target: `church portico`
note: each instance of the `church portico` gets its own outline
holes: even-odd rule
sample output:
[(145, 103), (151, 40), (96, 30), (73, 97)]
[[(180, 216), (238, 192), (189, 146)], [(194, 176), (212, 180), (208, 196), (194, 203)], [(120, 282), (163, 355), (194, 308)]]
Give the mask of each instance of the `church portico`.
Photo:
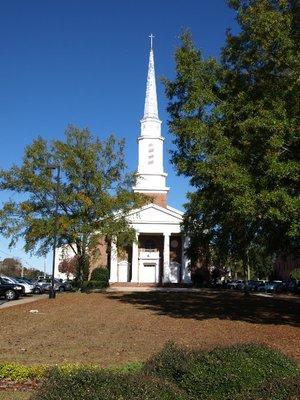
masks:
[(111, 267), (111, 282), (129, 283), (136, 284), (146, 283), (159, 285), (168, 284), (190, 283), (188, 279), (184, 276), (183, 272), (185, 268), (186, 259), (184, 253), (184, 247), (182, 243), (182, 238), (180, 233), (174, 233), (168, 231), (160, 233), (136, 232), (136, 241), (130, 246), (126, 246), (126, 252), (122, 252), (118, 256), (116, 245), (112, 244)]

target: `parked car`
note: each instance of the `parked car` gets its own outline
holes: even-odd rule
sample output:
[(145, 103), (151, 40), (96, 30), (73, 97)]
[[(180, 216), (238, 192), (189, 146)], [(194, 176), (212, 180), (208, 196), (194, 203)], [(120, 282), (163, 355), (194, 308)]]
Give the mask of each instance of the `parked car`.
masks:
[(227, 288), (234, 290), (232, 289), (238, 289), (240, 290), (244, 288), (244, 281), (240, 280), (236, 280), (232, 281), (227, 284)]
[(6, 282), (3, 278), (0, 277), (0, 296), (4, 296), (6, 300), (14, 300), (19, 298), (19, 297), (23, 292), (23, 287), (20, 285), (13, 283), (14, 284)]
[(23, 280), (21, 283), (19, 280), (21, 278), (16, 278), (5, 276), (1, 276), (1, 277), (6, 283), (17, 284), (21, 286), (22, 286), (24, 295), (31, 294), (33, 293), (33, 289), (35, 287), (31, 284), (30, 284)]
[[(61, 292), (68, 291), (72, 290), (72, 285), (69, 283), (65, 283), (57, 279), (54, 279), (54, 290), (57, 291)], [(52, 282), (51, 277), (49, 278), (39, 278), (36, 282), (36, 284), (42, 288), (43, 288), (44, 291), (49, 292), (51, 289)]]
[(293, 291), (293, 293), (298, 294), (300, 295), (300, 281), (298, 281), (296, 286), (295, 287)]
[(278, 293), (282, 291), (283, 284), (282, 281), (273, 281), (269, 282), (266, 282), (259, 285), (257, 289), (258, 292), (263, 292)]
[(251, 291), (257, 291), (259, 286), (265, 283), (263, 281), (255, 280), (249, 280), (247, 286), (248, 290)]
[(32, 288), (32, 293), (35, 294), (41, 294), (45, 292), (43, 288), (31, 280), (26, 278), (21, 278), (15, 277), (14, 279), (21, 284), (25, 284), (23, 283), (30, 285)]
[(284, 281), (282, 287), (282, 291), (291, 293), (295, 293), (295, 292), (297, 288), (298, 284), (296, 280), (289, 280), (285, 282)]

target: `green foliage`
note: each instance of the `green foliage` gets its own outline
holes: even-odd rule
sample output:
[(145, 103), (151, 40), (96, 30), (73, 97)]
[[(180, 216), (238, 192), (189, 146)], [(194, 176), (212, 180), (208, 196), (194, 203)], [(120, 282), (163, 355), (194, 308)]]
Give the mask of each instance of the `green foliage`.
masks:
[(257, 389), (264, 385), (267, 380), (274, 379), (284, 376), (289, 377), (296, 373), (296, 366), (284, 357), (270, 350), (256, 346), (224, 350), (216, 350), (203, 356), (198, 359), (183, 378), (179, 387), (185, 388), (188, 393), (198, 396), (200, 393), (203, 398), (220, 399), (224, 399), (229, 397), (242, 398), (248, 391)]
[(194, 350), (190, 351), (169, 342), (164, 349), (143, 365), (136, 363), (104, 369), (97, 365), (81, 365), (77, 364), (63, 365), (57, 367), (43, 366), (24, 366), (16, 364), (0, 364), (0, 379), (7, 379), (18, 382), (26, 381), (31, 379), (42, 380), (42, 387), (32, 396), (32, 400), (80, 399), (93, 400), (130, 400), (154, 400), (158, 399), (167, 400), (194, 400), (198, 399), (207, 400), (251, 400), (260, 399), (291, 400), (300, 395), (300, 371), (296, 364), (280, 353), (264, 346), (252, 345), (236, 346), (228, 348), (218, 348), (211, 351)]
[(299, 182), (300, 165), (299, 160), (300, 94), (299, 8), (294, 1), (282, 0), (236, 0), (230, 2), (235, 11), (240, 30), (236, 35), (228, 31), (226, 42), (221, 54), (221, 62), (214, 59), (205, 60), (193, 43), (189, 33), (182, 35), (182, 46), (176, 50), (176, 77), (174, 81), (165, 80), (166, 93), (169, 99), (170, 129), (174, 135), (176, 148), (172, 159), (179, 173), (189, 177), (194, 190), (188, 197), (184, 219), (184, 229), (191, 239), (189, 253), (193, 263), (200, 259), (204, 265), (210, 262), (213, 255), (217, 256), (219, 265), (224, 265), (229, 258), (243, 263), (244, 271), (247, 267), (249, 246), (254, 244), (265, 249), (268, 255), (299, 252), (299, 213), (300, 209)]
[[(57, 228), (57, 247), (70, 247), (78, 258), (77, 280), (87, 279), (89, 272), (89, 258), (95, 249), (100, 238), (106, 237), (109, 241), (114, 235), (127, 240), (133, 240), (134, 234), (125, 217), (131, 209), (136, 208), (144, 199), (139, 195), (132, 192), (132, 185), (135, 179), (134, 174), (127, 174), (124, 158), (124, 140), (119, 141), (112, 135), (105, 140), (101, 140), (93, 136), (88, 129), (81, 129), (71, 126), (66, 131), (65, 140), (55, 140), (49, 143), (40, 137), (26, 148), (21, 166), (14, 165), (8, 170), (0, 170), (0, 189), (18, 193), (13, 199), (4, 203), (0, 211), (1, 233), (11, 240), (10, 245), (14, 246), (19, 238), (25, 238), (25, 251), (41, 255), (46, 253), (52, 248), (54, 232)], [(60, 166), (61, 174), (59, 183), (54, 179), (51, 165)], [(58, 198), (58, 217), (55, 218), (56, 198)]]
[(205, 268), (198, 268), (194, 270), (191, 277), (192, 277), (192, 281), (194, 286), (197, 287), (202, 287), (210, 282), (211, 278), (211, 274), (209, 270)]
[(107, 280), (103, 281), (99, 280), (90, 280), (88, 281), (83, 281), (82, 286), (81, 286), (83, 291), (89, 289), (89, 290), (96, 289), (102, 289), (107, 287), (108, 286), (108, 282)]
[(193, 363), (192, 353), (186, 350), (171, 342), (168, 342), (162, 350), (162, 351), (153, 356), (150, 360), (148, 360), (141, 371), (147, 375), (154, 375), (164, 379), (176, 382), (180, 382), (184, 376), (190, 368)]
[(109, 270), (105, 267), (98, 267), (93, 270), (92, 270), (90, 279), (93, 281), (106, 281), (108, 284), (109, 276)]
[(251, 277), (262, 279), (268, 278), (274, 274), (274, 265), (275, 261), (274, 257), (267, 254), (266, 248), (261, 246), (257, 244), (252, 244), (249, 248), (248, 252), (248, 256), (251, 273)]
[[(255, 345), (239, 346), (208, 351), (187, 351), (173, 344), (168, 344), (160, 353), (147, 362), (143, 370), (147, 375), (153, 375), (172, 381), (194, 398), (209, 399), (245, 399), (250, 392), (255, 399), (262, 392), (266, 382), (275, 388), (278, 379), (292, 378), (300, 375), (297, 365), (278, 352), (262, 346)], [(278, 391), (281, 390), (278, 384)], [(285, 390), (282, 385), (282, 391)]]
[(291, 273), (291, 278), (293, 279), (300, 280), (300, 268), (298, 268), (294, 269)]
[(187, 396), (173, 384), (161, 380), (155, 377), (148, 377), (130, 374), (113, 374), (105, 372), (92, 372), (83, 370), (69, 375), (61, 375), (57, 370), (52, 372), (41, 388), (32, 398), (32, 400), (36, 399), (41, 400), (67, 400), (71, 399), (76, 400), (94, 400), (98, 399), (105, 400), (118, 400), (122, 399), (139, 400), (188, 400)]
[[(0, 380), (7, 380), (19, 382), (23, 382), (31, 379), (36, 380), (40, 380), (48, 375), (52, 371), (53, 367), (44, 365), (27, 366), (15, 363), (11, 363), (7, 364), (0, 364)], [(103, 371), (103, 368), (97, 365), (67, 364), (63, 364), (57, 367), (56, 367), (61, 375), (69, 375), (76, 372), (80, 370), (91, 371)], [(106, 371), (113, 373), (125, 374), (129, 373), (138, 372), (141, 368), (141, 363), (129, 363), (122, 365), (110, 367)]]
[(240, 397), (240, 400), (294, 400), (298, 400), (300, 393), (300, 374), (288, 378), (284, 377), (280, 377), (267, 382), (262, 386), (258, 389), (254, 391), (252, 390), (248, 395), (244, 397)]
[(49, 367), (40, 365), (32, 366), (26, 366), (18, 364), (12, 363), (10, 364), (0, 364), (0, 379), (8, 379), (14, 381), (25, 381), (29, 379), (40, 379), (45, 376), (49, 369)]

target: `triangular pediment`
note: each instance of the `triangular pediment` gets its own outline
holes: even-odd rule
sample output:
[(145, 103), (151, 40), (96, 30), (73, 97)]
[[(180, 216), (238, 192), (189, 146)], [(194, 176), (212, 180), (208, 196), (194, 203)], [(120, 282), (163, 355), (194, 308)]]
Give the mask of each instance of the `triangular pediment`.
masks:
[(152, 203), (132, 211), (128, 216), (128, 220), (132, 223), (155, 224), (159, 223), (180, 224), (182, 221), (182, 213), (174, 208), (164, 208)]

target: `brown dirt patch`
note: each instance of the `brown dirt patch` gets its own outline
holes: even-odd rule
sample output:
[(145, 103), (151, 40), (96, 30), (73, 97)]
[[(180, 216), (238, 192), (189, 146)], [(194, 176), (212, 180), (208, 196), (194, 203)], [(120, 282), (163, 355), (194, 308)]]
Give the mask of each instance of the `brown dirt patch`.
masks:
[[(72, 293), (59, 295), (55, 300), (44, 299), (34, 304), (27, 304), (0, 310), (1, 342), (0, 362), (16, 362), (25, 364), (90, 363), (106, 366), (135, 361), (142, 361), (161, 348), (167, 340), (173, 340), (187, 347), (209, 348), (240, 343), (259, 342), (275, 347), (300, 362), (300, 298), (275, 297), (269, 298), (255, 296), (245, 297), (242, 293), (234, 292), (204, 290), (200, 293), (154, 292), (76, 294)], [(31, 308), (40, 310), (38, 314), (29, 314)]]

